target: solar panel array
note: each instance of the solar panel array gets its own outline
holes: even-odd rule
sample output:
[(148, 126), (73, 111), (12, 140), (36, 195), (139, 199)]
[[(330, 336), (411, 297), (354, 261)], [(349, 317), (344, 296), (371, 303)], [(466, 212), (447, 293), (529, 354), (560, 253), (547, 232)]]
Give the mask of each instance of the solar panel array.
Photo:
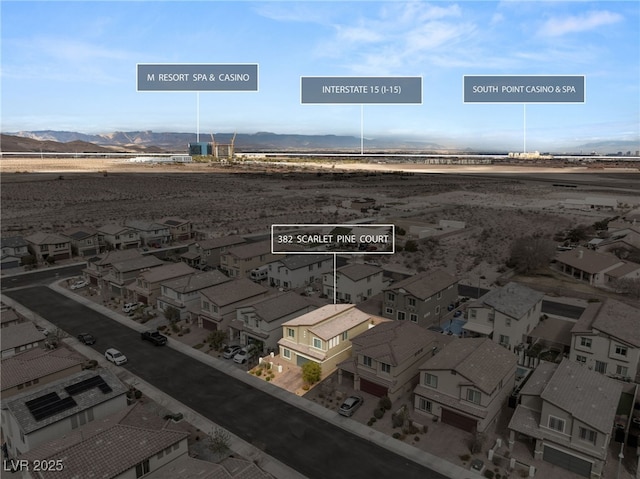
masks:
[(96, 387), (102, 392), (106, 394), (112, 391), (112, 389), (104, 380), (101, 375), (97, 375), (92, 377), (71, 385), (64, 388), (68, 394), (72, 396), (83, 392)]
[(76, 406), (77, 404), (73, 397), (60, 398), (57, 393), (53, 392), (44, 395), (40, 397), (26, 402), (25, 404), (33, 416), (36, 421), (40, 421), (61, 412)]

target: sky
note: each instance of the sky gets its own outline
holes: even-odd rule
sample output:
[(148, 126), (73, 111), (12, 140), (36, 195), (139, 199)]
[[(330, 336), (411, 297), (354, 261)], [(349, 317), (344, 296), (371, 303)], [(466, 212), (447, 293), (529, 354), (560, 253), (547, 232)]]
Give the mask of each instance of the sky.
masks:
[[(625, 1), (384, 1), (226, 1), (101, 1), (36, 2), (3, 0), (0, 4), (1, 26), (1, 132), (60, 130), (94, 134), (118, 131), (215, 132), (351, 135), (368, 138), (395, 138), (433, 142), (451, 148), (506, 148), (544, 151), (602, 141), (640, 141), (640, 1)], [(463, 75), (586, 75), (586, 102), (578, 104), (492, 104), (462, 103)], [(258, 92), (136, 92), (136, 65), (141, 63), (258, 63), (259, 85)], [(422, 105), (308, 105), (300, 102), (300, 78), (306, 76), (422, 76)]]

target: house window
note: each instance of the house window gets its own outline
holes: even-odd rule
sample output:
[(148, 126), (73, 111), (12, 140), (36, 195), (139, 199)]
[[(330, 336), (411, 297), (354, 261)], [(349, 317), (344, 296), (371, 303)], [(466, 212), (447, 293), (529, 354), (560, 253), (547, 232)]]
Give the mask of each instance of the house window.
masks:
[(581, 427), (579, 429), (579, 436), (582, 441), (588, 442), (595, 445), (596, 441), (597, 435), (596, 431)]
[(505, 325), (506, 327), (510, 327), (511, 325), (511, 319), (509, 318), (505, 318)]
[(295, 330), (292, 328), (287, 328), (287, 336), (290, 338), (295, 338)]
[(580, 345), (583, 347), (587, 348), (591, 348), (592, 342), (591, 338), (581, 337), (580, 340)]
[(392, 308), (385, 308), (385, 313), (388, 315), (392, 316), (394, 311)]
[(343, 341), (348, 339), (348, 331), (344, 331), (341, 336), (341, 338)]
[(428, 412), (432, 412), (432, 405), (431, 401), (429, 401), (421, 397), (419, 399), (418, 405), (418, 409)]
[(548, 426), (549, 428), (560, 432), (564, 432), (565, 425), (565, 421), (564, 420), (550, 415), (549, 418), (548, 422)]
[(499, 341), (500, 345), (504, 346), (508, 346), (509, 344), (509, 336), (504, 335), (500, 335)]
[(600, 373), (605, 374), (607, 369), (607, 363), (601, 361), (597, 361), (596, 359), (595, 366), (595, 371)]
[(475, 390), (471, 389), (467, 389), (467, 400), (475, 404), (480, 404), (481, 396), (481, 395), (480, 391)]
[(586, 356), (578, 355), (576, 357), (576, 361), (580, 363), (585, 364), (587, 359), (587, 357)]
[(435, 310), (435, 314), (438, 315), (440, 314), (440, 306), (436, 306)]
[(401, 320), (405, 320), (406, 314), (405, 316), (405, 312), (401, 311), (398, 311), (397, 314), (397, 319), (403, 321)]
[(313, 340), (313, 347), (317, 349), (322, 349), (322, 340), (319, 339), (314, 337)]
[(380, 363), (381, 370), (383, 373), (390, 374), (391, 372), (391, 366), (388, 364), (384, 363)]
[(627, 347), (620, 345), (616, 345), (615, 348), (615, 354), (617, 355), (626, 357), (627, 355), (628, 350)]
[(350, 303), (351, 301), (351, 295), (349, 293), (345, 293), (345, 300)]
[(339, 336), (335, 336), (329, 340), (328, 347), (330, 349), (336, 347), (339, 343)]
[(442, 292), (438, 292), (436, 297), (437, 297), (438, 300), (442, 298)]
[(628, 377), (628, 367), (619, 365), (616, 365), (616, 375), (624, 377)]
[(139, 478), (150, 472), (149, 464), (149, 460), (146, 460), (136, 465), (136, 478)]
[(438, 377), (434, 375), (427, 373), (425, 373), (425, 385), (429, 386), (433, 388), (437, 388), (438, 384)]
[(291, 351), (288, 349), (283, 348), (283, 356), (288, 359), (292, 358), (291, 357)]
[(418, 322), (418, 318), (417, 314), (412, 313), (411, 315), (410, 313), (410, 321), (416, 323)]
[(475, 319), (476, 317), (477, 311), (474, 309), (470, 309), (469, 311), (470, 317), (471, 319)]
[(372, 367), (372, 358), (367, 356), (363, 356), (363, 364), (368, 367)]
[(206, 311), (209, 311), (210, 309), (210, 303), (206, 301), (203, 301), (202, 305), (202, 309)]
[(387, 293), (387, 300), (390, 301), (395, 301), (395, 294), (393, 293)]
[(416, 302), (415, 298), (408, 298), (408, 305), (414, 307), (415, 307), (416, 303)]
[(368, 297), (372, 296), (372, 289), (367, 289), (366, 296), (367, 294), (367, 298)]

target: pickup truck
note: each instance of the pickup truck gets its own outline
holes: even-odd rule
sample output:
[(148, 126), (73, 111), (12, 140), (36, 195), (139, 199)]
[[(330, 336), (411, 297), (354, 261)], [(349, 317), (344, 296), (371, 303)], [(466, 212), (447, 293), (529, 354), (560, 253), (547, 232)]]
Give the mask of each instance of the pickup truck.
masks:
[(151, 342), (157, 346), (165, 345), (167, 342), (167, 337), (163, 335), (157, 331), (145, 331), (141, 333), (141, 339), (146, 340)]

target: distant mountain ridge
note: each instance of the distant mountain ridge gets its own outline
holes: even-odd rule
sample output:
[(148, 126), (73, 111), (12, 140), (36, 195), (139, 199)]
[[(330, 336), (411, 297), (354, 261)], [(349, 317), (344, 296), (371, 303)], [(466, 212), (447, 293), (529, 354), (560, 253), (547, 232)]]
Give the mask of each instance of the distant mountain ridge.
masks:
[[(66, 143), (79, 141), (93, 144), (104, 147), (129, 147), (146, 148), (155, 147), (170, 152), (186, 152), (189, 143), (195, 142), (197, 138), (195, 133), (160, 132), (146, 131), (116, 132), (101, 134), (87, 134), (68, 131), (42, 130), (38, 131), (21, 131), (7, 134), (44, 142), (51, 141)], [(236, 135), (235, 146), (238, 151), (275, 150), (283, 151), (293, 149), (308, 150), (328, 149), (356, 149), (361, 147), (361, 138), (352, 136), (321, 135), (278, 134), (269, 132), (258, 132), (254, 134), (240, 133)], [(437, 143), (422, 141), (407, 141), (391, 139), (364, 139), (365, 147), (374, 148), (435, 150), (442, 150), (447, 149)], [(200, 141), (209, 142), (213, 140), (221, 144), (230, 143), (234, 133), (216, 133), (212, 134), (200, 134)]]

